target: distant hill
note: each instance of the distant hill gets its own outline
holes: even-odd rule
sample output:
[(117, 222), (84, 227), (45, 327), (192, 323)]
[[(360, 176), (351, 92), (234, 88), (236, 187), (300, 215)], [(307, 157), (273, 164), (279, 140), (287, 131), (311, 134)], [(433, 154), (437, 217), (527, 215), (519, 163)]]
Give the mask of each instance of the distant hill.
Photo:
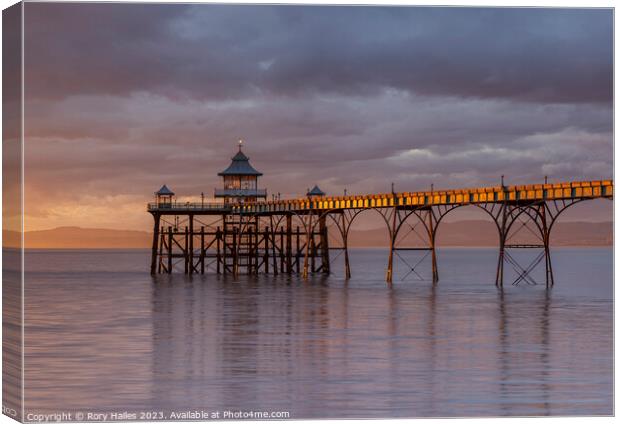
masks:
[[(27, 248), (134, 248), (143, 248), (150, 247), (153, 238), (149, 232), (143, 231), (100, 229), (73, 227), (59, 227), (51, 230), (29, 231), (24, 234), (25, 244)], [(11, 246), (17, 246), (18, 233), (6, 231), (3, 231), (3, 239), (9, 241)]]
[[(50, 230), (30, 231), (25, 234), (26, 248), (150, 248), (152, 241), (151, 233), (143, 231), (100, 229), (73, 227), (61, 227)], [(498, 244), (497, 231), (493, 223), (481, 220), (467, 220), (469, 221), (444, 222), (439, 229), (437, 241), (438, 246), (469, 246), (473, 247), (494, 246)], [(613, 223), (609, 222), (596, 223), (584, 222), (558, 222), (552, 231), (552, 245), (557, 246), (609, 246), (613, 244)], [(356, 230), (352, 228), (348, 244), (352, 247), (368, 247), (385, 246), (389, 243), (386, 228), (366, 230)], [(3, 231), (3, 246), (14, 247), (18, 245), (19, 234), (11, 231)], [(398, 238), (406, 236), (405, 245), (416, 245), (418, 240), (413, 231), (406, 235), (410, 227), (405, 227)], [(529, 242), (533, 237), (524, 228), (513, 241)], [(330, 239), (339, 237), (335, 232)], [(415, 230), (422, 232), (419, 225)]]

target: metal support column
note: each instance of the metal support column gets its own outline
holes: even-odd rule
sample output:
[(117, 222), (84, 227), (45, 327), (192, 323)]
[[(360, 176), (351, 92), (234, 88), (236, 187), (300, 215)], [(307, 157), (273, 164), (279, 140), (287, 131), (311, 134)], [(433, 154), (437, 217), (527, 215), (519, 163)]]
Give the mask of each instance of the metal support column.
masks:
[(343, 241), (344, 256), (345, 276), (346, 280), (351, 278), (350, 263), (348, 249), (348, 234), (349, 224), (345, 223), (345, 217), (344, 212), (341, 214), (342, 220), (342, 228), (341, 233)]
[(390, 285), (392, 284), (393, 276), (393, 260), (395, 244), (396, 232), (396, 223), (398, 211), (397, 211), (396, 206), (393, 210), (392, 221), (391, 226), (389, 229), (390, 240), (390, 244), (388, 262), (388, 266), (386, 274), (386, 282)]
[(507, 203), (504, 203), (500, 212), (501, 220), (499, 227), (500, 228), (499, 235), (499, 250), (498, 263), (496, 275), (496, 281), (495, 283), (496, 287), (503, 287), (504, 261), (505, 248), (506, 238), (506, 232), (507, 210), (508, 206)]
[(436, 230), (434, 225), (434, 221), (433, 210), (429, 209), (427, 213), (428, 215), (428, 228), (429, 246), (431, 251), (432, 267), (432, 279), (434, 285), (438, 282), (438, 270), (436, 253), (435, 246), (435, 240)]

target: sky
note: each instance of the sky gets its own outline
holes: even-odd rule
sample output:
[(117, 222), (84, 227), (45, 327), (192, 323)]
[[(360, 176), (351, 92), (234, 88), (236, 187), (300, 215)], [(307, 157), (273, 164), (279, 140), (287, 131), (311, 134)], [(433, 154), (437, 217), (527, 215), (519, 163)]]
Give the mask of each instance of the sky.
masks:
[[(164, 182), (182, 199), (210, 197), (221, 182), (216, 173), (226, 168), (241, 138), (253, 166), (264, 173), (259, 185), (286, 198), (300, 196), (316, 183), (328, 194), (387, 192), (394, 181), (396, 191), (403, 191), (497, 185), (503, 173), (507, 184), (523, 184), (572, 180), (613, 178), (612, 11), (604, 9), (552, 9), (206, 5), (25, 3), (25, 173), (26, 231), (69, 226), (150, 230), (153, 221), (144, 206)], [(611, 220), (611, 202), (600, 201), (575, 207), (574, 219)]]

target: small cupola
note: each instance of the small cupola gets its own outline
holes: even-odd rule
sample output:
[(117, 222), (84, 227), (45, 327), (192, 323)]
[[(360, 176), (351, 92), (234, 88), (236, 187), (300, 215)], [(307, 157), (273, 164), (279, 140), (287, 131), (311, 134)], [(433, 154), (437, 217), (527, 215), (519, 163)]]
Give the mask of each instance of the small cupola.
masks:
[(312, 189), (307, 192), (307, 196), (310, 197), (322, 197), (326, 195), (326, 193), (321, 190), (318, 186), (319, 185), (315, 185)]
[(164, 184), (158, 191), (154, 193), (156, 197), (156, 202), (159, 207), (164, 206), (170, 206), (172, 203), (172, 198), (176, 194), (172, 191)]

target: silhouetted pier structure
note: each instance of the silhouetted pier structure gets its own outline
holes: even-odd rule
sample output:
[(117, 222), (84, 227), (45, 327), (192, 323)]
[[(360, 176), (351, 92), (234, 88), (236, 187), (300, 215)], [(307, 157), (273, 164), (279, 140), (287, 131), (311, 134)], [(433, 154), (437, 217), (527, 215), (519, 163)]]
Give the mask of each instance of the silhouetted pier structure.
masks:
[[(352, 223), (363, 211), (374, 210), (386, 225), (389, 241), (389, 251), (386, 270), (386, 282), (392, 283), (395, 257), (401, 251), (420, 251), (431, 257), (432, 282), (438, 282), (439, 276), (436, 249), (437, 230), (446, 215), (457, 208), (468, 206), (479, 208), (492, 218), (499, 234), (499, 251), (495, 284), (503, 286), (505, 264), (509, 263), (517, 274), (514, 283), (536, 284), (531, 272), (544, 261), (546, 287), (554, 285), (549, 236), (559, 216), (569, 207), (583, 201), (600, 198), (613, 199), (613, 181), (609, 180), (551, 183), (514, 186), (501, 186), (481, 188), (338, 196), (327, 196), (317, 187), (309, 190), (305, 198), (267, 200), (267, 191), (258, 187), (258, 177), (262, 175), (251, 166), (240, 148), (228, 169), (218, 174), (224, 178), (224, 188), (215, 191), (215, 196), (223, 199), (222, 203), (175, 203), (173, 192), (164, 185), (156, 194), (156, 202), (148, 204), (147, 210), (154, 216), (151, 274), (170, 273), (181, 269), (187, 274), (214, 272), (221, 274), (301, 274), (305, 279), (311, 273), (329, 274), (331, 270), (330, 250), (340, 250), (344, 258), (344, 274), (347, 279), (351, 277), (348, 241)], [(397, 239), (410, 219), (420, 224), (425, 246), (401, 246)], [(511, 243), (512, 236), (528, 222), (536, 239), (535, 243)], [(518, 249), (532, 249), (537, 252), (530, 264), (523, 267), (510, 252)], [(339, 247), (329, 246), (328, 222), (335, 227), (341, 242)], [(417, 272), (414, 265), (410, 272)]]

